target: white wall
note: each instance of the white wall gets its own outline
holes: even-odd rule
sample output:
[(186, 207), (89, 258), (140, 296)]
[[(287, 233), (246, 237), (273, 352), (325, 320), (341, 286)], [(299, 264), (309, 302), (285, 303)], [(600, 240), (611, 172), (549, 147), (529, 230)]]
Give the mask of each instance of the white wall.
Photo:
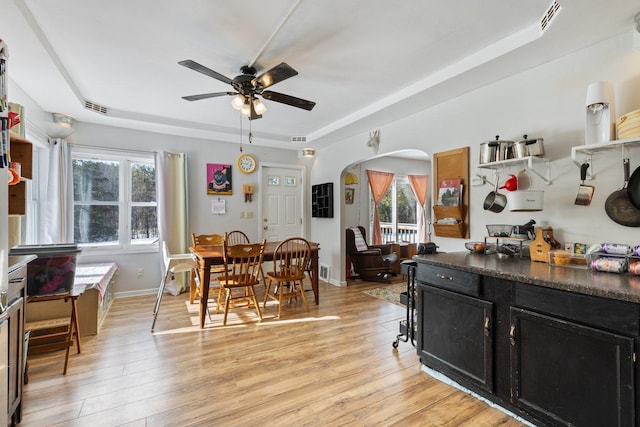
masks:
[[(534, 188), (545, 190), (544, 210), (540, 212), (503, 212), (499, 214), (484, 211), (482, 203), (491, 186), (470, 187), (471, 240), (482, 240), (486, 233), (485, 225), (497, 223), (522, 224), (532, 217), (540, 225), (553, 226), (556, 238), (562, 242), (594, 243), (607, 241), (640, 245), (640, 229), (620, 226), (606, 216), (604, 205), (607, 196), (622, 185), (621, 153), (614, 152), (598, 155), (593, 162), (597, 178), (591, 183), (597, 187), (590, 207), (574, 205), (579, 182), (579, 170), (570, 159), (571, 147), (584, 143), (585, 102), (586, 90), (591, 81), (608, 80), (614, 82), (617, 116), (640, 108), (640, 52), (632, 50), (632, 34), (628, 32), (562, 58), (512, 76), (381, 128), (380, 154), (411, 148), (421, 149), (429, 154), (470, 145), (470, 173), (475, 175), (480, 143), (500, 135), (501, 139), (518, 140), (524, 135), (544, 138), (546, 157), (549, 161), (552, 184), (548, 186), (534, 178)], [(317, 151), (317, 158), (311, 173), (312, 182), (332, 181), (336, 185), (345, 169), (369, 157), (365, 144), (369, 136), (363, 133)], [(320, 243), (322, 258), (331, 265), (332, 283), (341, 284), (345, 278), (343, 229), (348, 225), (346, 218), (312, 221), (311, 239)], [(462, 251), (465, 239), (442, 238), (434, 236), (433, 240), (445, 251)], [(640, 165), (640, 146), (629, 149), (633, 169)], [(342, 200), (343, 194), (335, 194), (336, 200)]]

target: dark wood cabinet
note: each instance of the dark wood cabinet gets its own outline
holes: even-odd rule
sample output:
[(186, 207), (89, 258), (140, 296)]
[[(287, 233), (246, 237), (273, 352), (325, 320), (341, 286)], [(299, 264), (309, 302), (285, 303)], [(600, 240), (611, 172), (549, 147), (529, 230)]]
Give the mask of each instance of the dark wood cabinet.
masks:
[(8, 305), (6, 315), (6, 321), (8, 325), (8, 418), (11, 425), (15, 425), (21, 422), (22, 408), (22, 395), (24, 372), (25, 309), (26, 283), (27, 272), (25, 264), (9, 273), (9, 285), (7, 295)]
[(564, 426), (568, 425), (587, 426), (637, 426), (640, 419), (640, 396), (636, 396), (635, 383), (640, 374), (635, 362), (635, 343), (640, 341), (640, 305), (534, 285), (418, 262), (417, 280), (418, 300), (418, 354), (423, 364), (449, 377), (460, 384), (537, 425)]
[(421, 307), (419, 321), (418, 348), (422, 362), (439, 371), (454, 376), (463, 383), (472, 383), (488, 390), (493, 389), (493, 303), (431, 286), (420, 285), (418, 307)]
[(513, 307), (510, 310), (511, 325), (510, 330), (512, 401), (520, 407), (535, 414), (549, 424), (585, 426), (634, 426), (634, 366), (633, 359), (634, 339), (527, 310)]

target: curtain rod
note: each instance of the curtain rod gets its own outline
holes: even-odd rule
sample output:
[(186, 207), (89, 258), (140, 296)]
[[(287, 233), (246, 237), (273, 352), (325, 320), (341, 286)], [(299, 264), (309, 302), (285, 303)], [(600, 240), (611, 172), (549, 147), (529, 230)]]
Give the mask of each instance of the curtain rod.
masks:
[[(99, 150), (119, 152), (125, 152), (143, 154), (149, 155), (150, 154), (157, 154), (157, 151), (144, 151), (140, 150), (122, 149), (106, 147), (102, 147), (83, 144), (79, 144), (67, 142), (73, 147), (82, 148), (86, 147), (87, 148)], [(55, 141), (57, 138), (52, 139)], [(177, 154), (175, 153), (169, 153), (172, 154)]]

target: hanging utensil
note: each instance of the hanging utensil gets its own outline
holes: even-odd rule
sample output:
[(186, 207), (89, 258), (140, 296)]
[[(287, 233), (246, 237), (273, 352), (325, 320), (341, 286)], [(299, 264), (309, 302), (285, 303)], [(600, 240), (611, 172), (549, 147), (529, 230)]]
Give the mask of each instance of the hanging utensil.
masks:
[(498, 192), (498, 187), (499, 177), (496, 173), (496, 178), (495, 189), (488, 194), (485, 199), (483, 205), (484, 209), (497, 213), (502, 212), (507, 204), (507, 200), (506, 196)]
[(528, 190), (530, 187), (531, 181), (529, 176), (526, 170), (524, 169), (523, 169), (518, 172), (517, 177), (517, 186), (518, 190)]
[(586, 162), (581, 165), (580, 170), (580, 175), (581, 183), (575, 200), (575, 204), (578, 205), (589, 206), (591, 202), (595, 188), (594, 186), (586, 185), (584, 183), (586, 176), (587, 170), (590, 165)]
[(498, 189), (505, 189), (509, 191), (516, 191), (518, 188), (517, 179), (516, 175), (512, 174), (509, 174), (510, 178), (507, 179), (504, 184)]
[(624, 184), (622, 189), (613, 192), (607, 199), (605, 203), (605, 210), (608, 216), (615, 222), (623, 226), (636, 227), (640, 227), (640, 209), (638, 209), (630, 202), (627, 189), (628, 185), (630, 171), (629, 158), (623, 159), (624, 179)]
[(628, 186), (627, 190), (630, 202), (638, 209), (640, 209), (640, 165), (634, 171), (629, 180)]

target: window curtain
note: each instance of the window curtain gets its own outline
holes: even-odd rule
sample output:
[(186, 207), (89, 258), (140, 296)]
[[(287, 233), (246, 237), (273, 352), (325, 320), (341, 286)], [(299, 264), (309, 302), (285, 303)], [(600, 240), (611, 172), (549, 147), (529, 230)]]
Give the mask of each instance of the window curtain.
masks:
[(66, 243), (73, 242), (73, 197), (71, 155), (71, 150), (67, 140), (56, 138), (50, 139), (49, 160), (49, 168), (47, 188), (47, 213), (44, 226), (44, 243)]
[(374, 207), (373, 230), (372, 234), (373, 236), (372, 244), (377, 245), (382, 244), (382, 240), (378, 210), (378, 205), (388, 189), (393, 180), (394, 174), (386, 172), (367, 170), (367, 174), (369, 185), (373, 195), (374, 201)]
[[(158, 227), (160, 247), (162, 247), (162, 242), (166, 242), (170, 253), (175, 254), (181, 254), (188, 253), (188, 203), (187, 180), (187, 165), (185, 153), (170, 153), (162, 151), (155, 154), (155, 159), (158, 218)], [(181, 286), (180, 292), (185, 289), (186, 277), (176, 277)], [(160, 264), (162, 268), (161, 272), (164, 276), (165, 269), (163, 253), (160, 249), (159, 254), (161, 259)]]
[(415, 198), (419, 201), (418, 218), (418, 243), (424, 243), (428, 241), (426, 219), (426, 213), (425, 206), (428, 193), (429, 183), (429, 175), (408, 175), (408, 180)]

